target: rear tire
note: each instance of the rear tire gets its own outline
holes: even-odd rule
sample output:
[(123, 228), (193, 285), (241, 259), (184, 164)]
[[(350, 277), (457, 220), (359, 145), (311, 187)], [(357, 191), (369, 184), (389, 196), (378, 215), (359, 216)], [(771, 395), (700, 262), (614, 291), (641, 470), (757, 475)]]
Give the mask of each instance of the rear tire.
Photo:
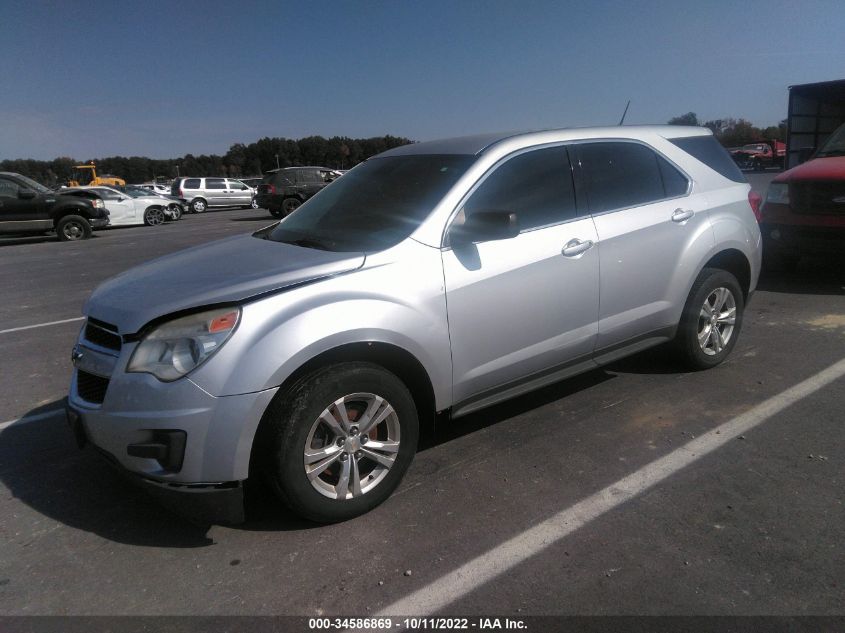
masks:
[(207, 209), (207, 201), (201, 198), (197, 198), (192, 200), (190, 204), (190, 208), (193, 213), (204, 213)]
[(56, 226), (57, 237), (61, 241), (76, 241), (90, 238), (92, 231), (91, 225), (84, 217), (76, 215), (66, 215), (59, 220)]
[(302, 203), (300, 199), (295, 197), (289, 197), (282, 200), (282, 217), (287, 216), (298, 208)]
[[(282, 500), (296, 513), (315, 522), (328, 523), (347, 520), (367, 512), (387, 499), (400, 482), (415, 454), (419, 432), (418, 414), (412, 397), (406, 386), (393, 374), (374, 364), (361, 362), (347, 362), (319, 369), (276, 395), (263, 416), (260, 436), (256, 440), (264, 451), (262, 469), (271, 486)], [(371, 428), (366, 427), (368, 419), (375, 422)]]
[(173, 221), (177, 221), (181, 219), (182, 215), (182, 210), (181, 206), (177, 205), (173, 205), (169, 208)]
[(163, 224), (166, 220), (164, 210), (160, 207), (150, 207), (145, 210), (143, 219), (146, 226), (155, 226)]
[(716, 366), (726, 359), (736, 344), (741, 328), (744, 309), (744, 297), (740, 286), (734, 275), (722, 269), (705, 268), (698, 276), (690, 292), (681, 317), (675, 342), (682, 359), (687, 366), (695, 370), (707, 369)]

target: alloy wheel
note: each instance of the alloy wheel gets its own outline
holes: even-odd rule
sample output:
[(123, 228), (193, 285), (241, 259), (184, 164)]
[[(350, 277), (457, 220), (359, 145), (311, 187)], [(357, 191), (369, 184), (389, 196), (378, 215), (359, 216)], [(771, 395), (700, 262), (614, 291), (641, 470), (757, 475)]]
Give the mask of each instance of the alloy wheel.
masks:
[(711, 357), (720, 353), (728, 344), (732, 337), (736, 320), (736, 303), (733, 293), (725, 287), (718, 287), (708, 295), (700, 311), (698, 322), (698, 342), (703, 352)]
[(381, 483), (395, 463), (400, 444), (400, 422), (394, 407), (384, 398), (372, 393), (354, 393), (340, 398), (325, 408), (312, 425), (307, 438), (303, 456), (305, 473), (312, 486), (323, 495), (332, 499), (351, 499), (368, 493)]

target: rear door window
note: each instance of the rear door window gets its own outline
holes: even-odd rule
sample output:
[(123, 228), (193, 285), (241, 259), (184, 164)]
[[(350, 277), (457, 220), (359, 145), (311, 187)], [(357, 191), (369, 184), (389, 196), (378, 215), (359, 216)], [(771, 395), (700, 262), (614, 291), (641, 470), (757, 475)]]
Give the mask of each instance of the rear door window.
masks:
[(221, 190), (226, 189), (226, 184), (224, 179), (220, 178), (206, 178), (206, 189), (213, 190)]
[[(580, 144), (576, 146), (590, 211), (598, 213), (642, 205), (678, 195), (685, 177), (650, 148), (638, 143), (624, 142), (598, 142)], [(664, 187), (664, 173), (669, 182), (669, 187)], [(667, 190), (673, 191), (674, 195), (667, 194)], [(686, 184), (682, 191), (686, 193)]]

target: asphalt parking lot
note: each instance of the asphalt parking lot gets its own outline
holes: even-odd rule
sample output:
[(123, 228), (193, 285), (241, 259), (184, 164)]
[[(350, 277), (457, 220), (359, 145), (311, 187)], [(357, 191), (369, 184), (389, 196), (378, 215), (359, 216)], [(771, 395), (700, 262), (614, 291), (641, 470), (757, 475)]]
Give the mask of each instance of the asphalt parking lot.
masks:
[[(832, 615), (845, 613), (845, 430), (842, 423), (845, 400), (845, 271), (827, 261), (806, 259), (795, 274), (765, 274), (749, 307), (740, 341), (728, 362), (708, 372), (683, 372), (658, 348), (443, 426), (426, 442), (397, 493), (372, 513), (335, 526), (317, 526), (292, 518), (259, 489), (250, 494), (250, 521), (238, 527), (198, 525), (166, 510), (134, 489), (89, 451), (78, 451), (59, 411), (70, 377), (70, 351), (81, 323), (81, 304), (98, 282), (147, 259), (219, 237), (256, 230), (274, 221), (265, 211), (229, 210), (188, 216), (170, 225), (106, 230), (87, 241), (66, 244), (43, 238), (0, 240), (4, 300), (0, 306), (0, 492), (0, 612), (5, 614), (296, 615), (446, 614), (503, 615)], [(772, 174), (754, 174), (751, 185), (763, 192)]]

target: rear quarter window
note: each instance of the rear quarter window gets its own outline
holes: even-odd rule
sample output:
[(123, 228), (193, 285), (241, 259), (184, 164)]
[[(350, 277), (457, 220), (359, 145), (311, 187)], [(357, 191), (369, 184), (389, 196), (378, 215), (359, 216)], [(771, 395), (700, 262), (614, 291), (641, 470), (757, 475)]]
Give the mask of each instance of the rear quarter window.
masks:
[(729, 180), (740, 183), (747, 183), (746, 179), (729, 154), (719, 143), (714, 136), (703, 136), (685, 137), (668, 140), (681, 149)]
[(184, 189), (200, 189), (200, 179), (186, 179), (181, 187)]

